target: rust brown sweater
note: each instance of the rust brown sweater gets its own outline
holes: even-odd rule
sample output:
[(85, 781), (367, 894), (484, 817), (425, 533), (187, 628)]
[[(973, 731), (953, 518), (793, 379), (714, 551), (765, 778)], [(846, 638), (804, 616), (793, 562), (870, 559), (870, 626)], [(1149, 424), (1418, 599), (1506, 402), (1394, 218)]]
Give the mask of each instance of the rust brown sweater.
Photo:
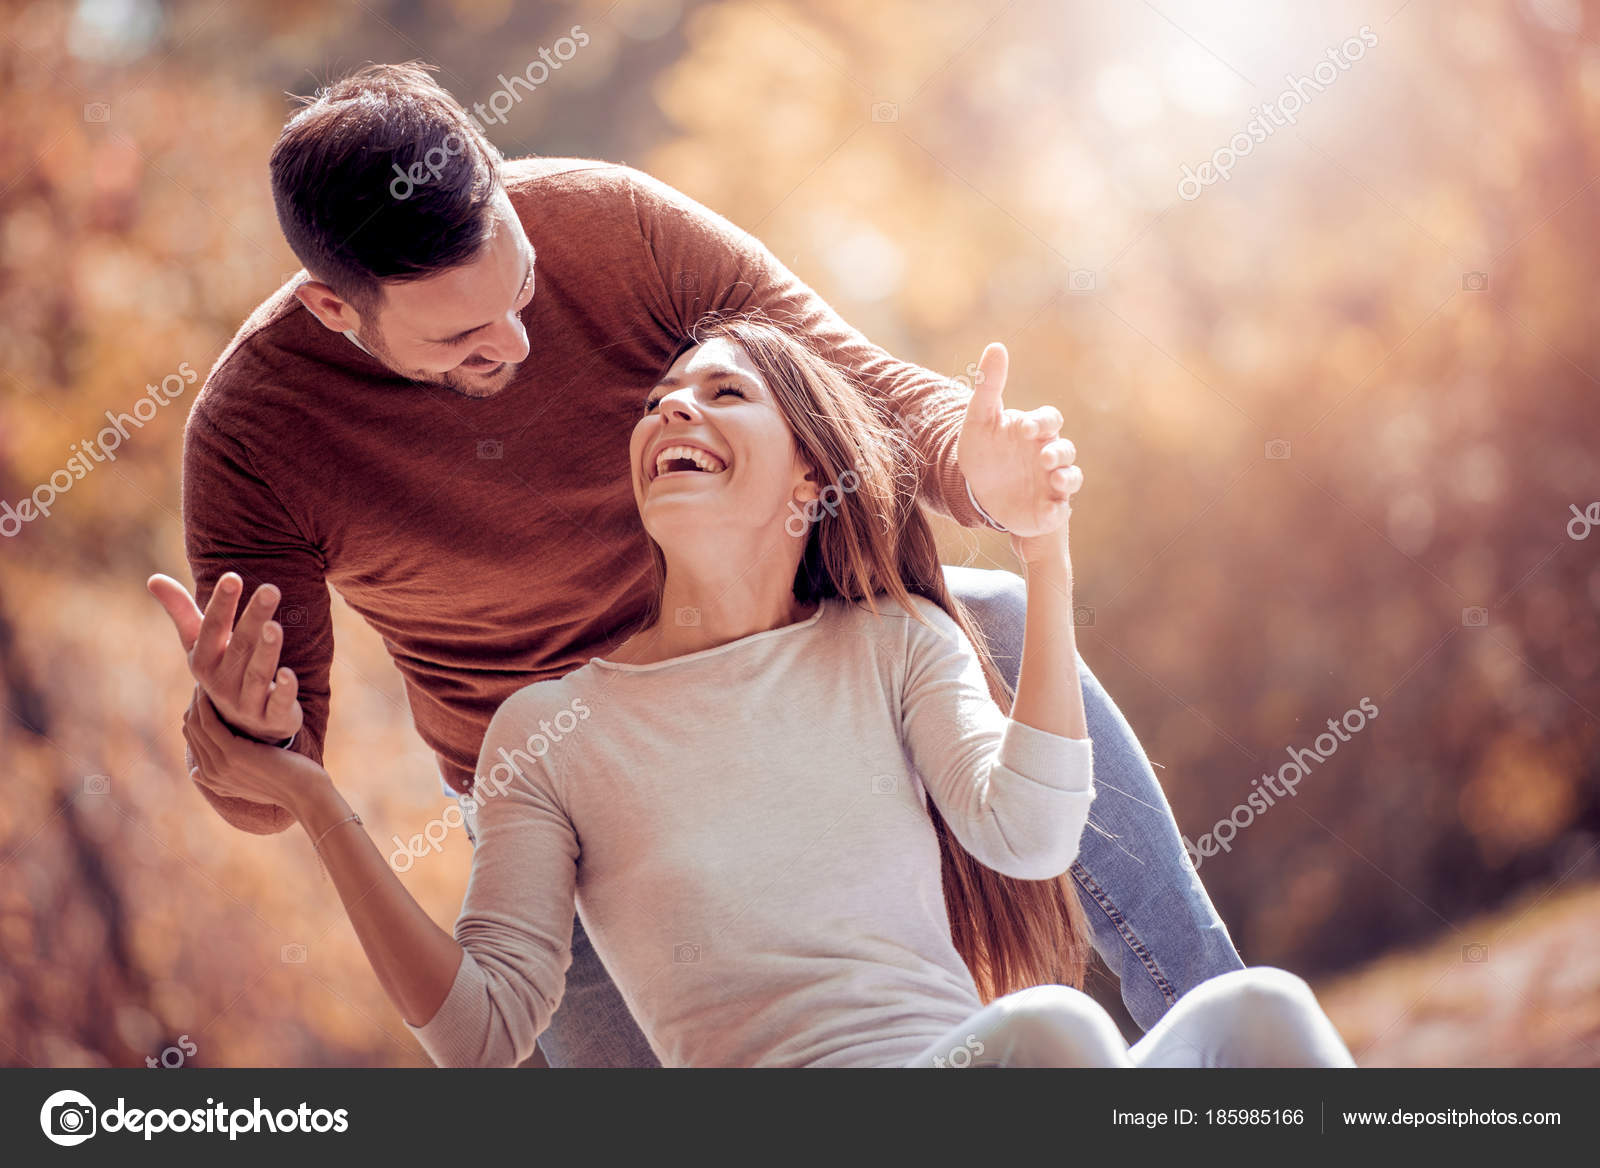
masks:
[[(954, 449), (968, 394), (952, 380), (891, 357), (848, 325), (755, 238), (686, 196), (635, 169), (595, 160), (532, 158), (506, 164), (510, 198), (536, 251), (536, 292), (523, 316), (532, 351), (512, 382), (496, 397), (473, 399), (399, 378), (345, 337), (327, 329), (284, 287), (256, 309), (220, 356), (188, 417), (184, 447), (183, 506), (187, 552), (202, 607), (224, 571), (238, 571), (248, 594), (267, 581), (282, 589), (283, 663), (297, 673), (306, 720), (296, 748), (321, 761), (330, 703), (330, 585), (381, 634), (404, 679), (417, 730), (438, 755), (443, 776), (457, 791), (469, 788), (485, 731), (501, 701), (531, 682), (562, 676), (603, 652), (641, 613), (651, 587), (647, 546), (632, 496), (626, 449), (646, 395), (689, 326), (707, 311), (761, 309), (811, 338), (813, 345), (856, 373), (914, 429), (925, 464), (921, 493), (930, 505), (967, 526), (977, 525)], [(280, 809), (212, 798), (228, 822), (257, 833), (282, 830), (293, 822)]]

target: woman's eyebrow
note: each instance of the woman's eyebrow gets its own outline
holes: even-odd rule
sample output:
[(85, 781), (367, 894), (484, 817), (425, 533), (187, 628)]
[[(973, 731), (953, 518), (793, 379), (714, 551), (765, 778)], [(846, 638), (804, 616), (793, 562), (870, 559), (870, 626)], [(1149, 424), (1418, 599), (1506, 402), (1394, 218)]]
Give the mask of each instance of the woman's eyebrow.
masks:
[[(730, 378), (746, 381), (750, 380), (748, 376), (739, 370), (731, 366), (713, 366), (706, 369), (705, 373), (711, 377), (715, 378), (719, 377)], [(674, 388), (684, 384), (684, 378), (670, 373), (657, 383), (657, 387)]]

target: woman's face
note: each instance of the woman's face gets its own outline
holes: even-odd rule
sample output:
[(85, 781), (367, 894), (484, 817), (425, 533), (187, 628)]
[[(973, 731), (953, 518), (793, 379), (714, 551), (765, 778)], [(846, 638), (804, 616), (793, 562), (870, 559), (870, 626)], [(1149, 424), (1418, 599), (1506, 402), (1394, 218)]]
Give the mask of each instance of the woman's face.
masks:
[(630, 455), (635, 495), (644, 527), (663, 549), (713, 545), (721, 533), (732, 540), (741, 532), (761, 534), (769, 528), (783, 536), (785, 522), (817, 492), (795, 444), (790, 426), (759, 372), (741, 347), (726, 338), (715, 338), (684, 352), (648, 396), (644, 414), (631, 436)]

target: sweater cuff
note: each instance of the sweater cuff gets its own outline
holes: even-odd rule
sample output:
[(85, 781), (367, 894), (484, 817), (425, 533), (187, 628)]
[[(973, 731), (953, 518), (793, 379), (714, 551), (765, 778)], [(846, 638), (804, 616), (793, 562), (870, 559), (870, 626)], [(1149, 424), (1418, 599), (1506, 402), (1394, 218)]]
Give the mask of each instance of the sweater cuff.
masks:
[(1002, 736), (998, 757), (999, 764), (1026, 778), (1057, 790), (1083, 792), (1092, 790), (1093, 760), (1091, 739), (1066, 738), (1009, 719)]
[(943, 460), (939, 470), (939, 490), (945, 505), (952, 519), (962, 526), (968, 528), (985, 526), (988, 520), (976, 503), (959, 464), (959, 442), (957, 437), (951, 440), (948, 454)]
[(464, 951), (449, 993), (432, 1018), (425, 1025), (418, 1027), (401, 1020), (438, 1067), (468, 1067), (477, 1065), (481, 1044), (471, 1037), (475, 1032), (481, 1036), (482, 1028), (478, 1014), (485, 998), (483, 981), (471, 956)]

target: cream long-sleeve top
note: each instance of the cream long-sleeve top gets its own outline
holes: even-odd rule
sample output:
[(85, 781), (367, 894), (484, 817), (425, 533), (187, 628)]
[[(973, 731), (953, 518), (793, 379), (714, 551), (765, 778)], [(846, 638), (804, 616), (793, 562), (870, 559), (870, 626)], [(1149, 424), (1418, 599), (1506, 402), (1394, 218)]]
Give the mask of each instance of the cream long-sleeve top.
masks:
[(1093, 795), (1091, 745), (1010, 721), (991, 699), (974, 649), (945, 611), (918, 596), (912, 603), (925, 623), (883, 597), (877, 614), (860, 604), (828, 599), (804, 620), (665, 661), (634, 665), (596, 658), (563, 677), (526, 686), (498, 709), (484, 743), (476, 776), (478, 844), (455, 936), (465, 952), (449, 993), (432, 1019), (409, 1029), (439, 1066), (515, 1066), (528, 1057), (561, 1001), (575, 912), (663, 1066), (899, 1066), (981, 1007), (976, 984), (952, 942), (942, 887), (939, 848), (925, 805), (930, 795), (959, 843), (982, 863), (1009, 876), (1040, 880), (1064, 873), (1075, 859)]

